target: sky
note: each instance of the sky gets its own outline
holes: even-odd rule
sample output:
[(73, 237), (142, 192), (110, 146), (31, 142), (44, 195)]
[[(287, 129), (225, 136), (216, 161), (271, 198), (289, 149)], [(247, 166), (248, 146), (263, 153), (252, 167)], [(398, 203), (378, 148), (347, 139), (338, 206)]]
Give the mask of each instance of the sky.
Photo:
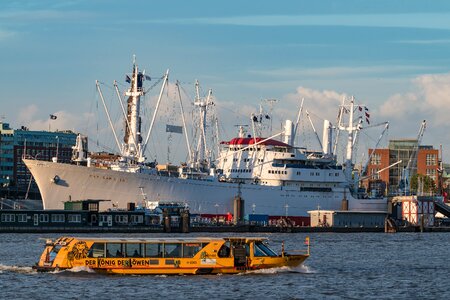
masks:
[[(159, 91), (158, 79), (170, 68), (170, 83), (179, 80), (186, 93), (187, 109), (192, 108), (193, 86), (196, 79), (200, 80), (202, 96), (211, 88), (221, 124), (221, 140), (232, 138), (236, 132), (234, 125), (248, 123), (250, 114), (257, 111), (261, 102), (269, 112), (266, 99), (277, 99), (271, 111), (276, 129), (283, 118), (295, 119), (302, 98), (320, 134), (323, 119), (336, 120), (337, 108), (343, 97), (355, 96), (356, 102), (369, 108), (371, 124), (390, 121), (387, 139), (416, 138), (422, 120), (428, 120), (423, 143), (443, 148), (444, 162), (450, 161), (450, 1), (383, 0), (375, 1), (326, 0), (246, 1), (192, 1), (44, 0), (0, 1), (0, 87), (0, 120), (10, 124), (13, 128), (28, 127), (32, 130), (71, 130), (89, 135), (91, 146), (102, 145), (114, 148), (95, 85), (95, 79), (105, 84), (102, 88), (109, 105), (114, 106), (113, 80), (118, 80), (122, 93), (125, 88), (124, 75), (131, 70), (133, 54), (142, 69), (153, 78), (148, 85), (153, 87), (146, 97), (146, 110), (150, 117)], [(183, 160), (186, 154), (180, 137), (170, 137), (169, 146), (158, 140), (169, 140), (165, 133), (154, 134), (150, 147), (154, 158), (165, 161), (167, 149), (157, 148), (160, 144), (171, 150), (169, 160)], [(176, 103), (167, 102), (158, 121), (179, 124), (179, 117), (175, 117)], [(378, 128), (361, 148), (371, 147), (383, 128)], [(172, 84), (165, 96), (169, 99), (174, 98), (175, 89)], [(121, 120), (116, 111), (114, 122), (120, 128)], [(49, 121), (49, 114), (57, 115), (57, 120)], [(309, 145), (305, 134), (300, 141)], [(312, 141), (310, 147), (318, 147)]]

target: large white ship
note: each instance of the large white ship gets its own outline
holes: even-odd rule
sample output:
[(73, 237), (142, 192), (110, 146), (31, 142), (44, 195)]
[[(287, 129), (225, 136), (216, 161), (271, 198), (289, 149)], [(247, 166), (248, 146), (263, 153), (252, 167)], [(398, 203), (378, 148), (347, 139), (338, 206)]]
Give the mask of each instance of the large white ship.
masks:
[[(155, 118), (153, 117), (148, 134), (144, 142), (141, 133), (140, 98), (144, 93), (143, 82), (147, 77), (134, 64), (132, 75), (127, 77), (131, 85), (125, 94), (128, 98), (126, 106), (122, 105), (125, 121), (125, 143), (121, 145), (120, 159), (106, 167), (98, 168), (91, 161), (82, 145), (80, 138), (74, 148), (75, 158), (73, 164), (58, 163), (56, 158), (53, 162), (30, 159), (23, 159), (36, 181), (42, 196), (44, 209), (62, 209), (66, 200), (102, 199), (111, 201), (101, 202), (101, 208), (105, 209), (113, 207), (126, 208), (128, 203), (133, 202), (138, 205), (153, 205), (158, 202), (182, 202), (189, 206), (191, 213), (220, 214), (233, 212), (233, 199), (239, 194), (244, 201), (245, 213), (253, 212), (275, 216), (308, 216), (307, 211), (319, 208), (327, 210), (340, 210), (343, 204), (350, 210), (386, 211), (387, 202), (385, 198), (371, 198), (362, 193), (358, 193), (357, 182), (353, 173), (352, 154), (355, 132), (360, 128), (360, 124), (353, 114), (356, 109), (352, 100), (345, 109), (349, 114), (348, 124), (344, 125), (339, 121), (338, 127), (346, 132), (347, 146), (346, 162), (342, 165), (337, 164), (332, 148), (331, 124), (326, 120), (322, 142), (323, 148), (321, 152), (310, 152), (294, 145), (297, 124), (287, 120), (283, 132), (283, 141), (276, 139), (279, 134), (266, 138), (249, 135), (241, 128), (237, 137), (225, 142), (221, 142), (218, 157), (214, 162), (205, 159), (205, 137), (200, 134), (196, 153), (192, 157), (194, 163), (182, 166), (175, 172), (162, 172), (153, 166), (145, 163), (145, 150)], [(195, 103), (201, 114), (200, 132), (205, 132), (206, 120), (205, 116), (208, 100), (197, 98)], [(168, 77), (166, 72), (161, 90), (161, 95)], [(118, 137), (114, 134), (118, 145)]]

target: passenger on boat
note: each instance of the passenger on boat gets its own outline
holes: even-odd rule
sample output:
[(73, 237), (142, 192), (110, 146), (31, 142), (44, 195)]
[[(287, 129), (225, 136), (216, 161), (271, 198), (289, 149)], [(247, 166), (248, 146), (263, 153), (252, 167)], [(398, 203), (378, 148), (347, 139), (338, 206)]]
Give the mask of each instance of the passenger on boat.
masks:
[(136, 249), (135, 251), (134, 249), (133, 257), (141, 257), (141, 256)]

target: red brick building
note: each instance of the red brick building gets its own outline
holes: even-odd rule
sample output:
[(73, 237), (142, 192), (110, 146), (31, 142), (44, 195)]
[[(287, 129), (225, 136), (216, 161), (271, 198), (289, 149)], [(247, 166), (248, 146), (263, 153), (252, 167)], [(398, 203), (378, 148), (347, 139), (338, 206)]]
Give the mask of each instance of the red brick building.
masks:
[[(371, 176), (367, 179), (362, 184), (370, 191), (384, 189), (384, 194), (391, 193), (395, 193), (398, 189), (399, 184), (403, 171), (406, 167), (414, 149), (417, 149), (417, 140), (405, 139), (400, 140), (390, 140), (388, 148), (382, 149), (369, 149), (367, 154), (373, 153), (367, 168), (367, 176)], [(417, 153), (417, 164), (411, 171), (411, 176), (418, 174), (426, 175), (433, 179), (437, 187), (438, 186), (439, 150), (435, 149), (431, 146), (419, 146)], [(390, 168), (387, 167), (400, 161), (401, 162)]]

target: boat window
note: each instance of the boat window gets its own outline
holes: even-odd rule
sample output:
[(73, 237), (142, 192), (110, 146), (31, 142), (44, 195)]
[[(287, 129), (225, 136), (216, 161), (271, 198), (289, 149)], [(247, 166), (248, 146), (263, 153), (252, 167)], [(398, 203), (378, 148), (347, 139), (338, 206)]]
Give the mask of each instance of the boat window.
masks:
[(104, 252), (105, 244), (103, 243), (94, 243), (89, 251), (88, 257), (96, 258), (99, 257), (104, 257)]
[(202, 248), (201, 243), (187, 243), (183, 244), (183, 257), (188, 257), (190, 258), (195, 256)]
[(228, 241), (224, 243), (219, 250), (218, 255), (220, 257), (229, 257), (230, 255), (230, 250), (231, 244), (230, 246), (230, 241)]
[(254, 255), (257, 256), (277, 256), (277, 254), (265, 244), (263, 242), (259, 241), (254, 243)]
[(107, 243), (106, 257), (123, 257), (123, 248), (121, 243)]
[(145, 245), (145, 257), (162, 257), (162, 244), (154, 243), (149, 243)]
[(129, 257), (142, 257), (141, 246), (141, 244), (137, 243), (127, 243), (126, 246), (126, 256)]
[(182, 244), (180, 243), (165, 243), (164, 252), (164, 257), (182, 257)]

